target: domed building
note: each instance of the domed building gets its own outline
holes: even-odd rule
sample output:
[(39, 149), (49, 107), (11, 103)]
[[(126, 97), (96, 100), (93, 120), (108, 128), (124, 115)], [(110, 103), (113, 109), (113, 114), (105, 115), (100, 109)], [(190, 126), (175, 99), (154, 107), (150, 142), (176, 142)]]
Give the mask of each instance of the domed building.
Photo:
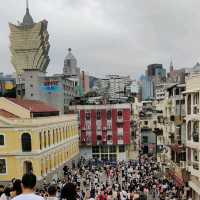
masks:
[(77, 60), (74, 55), (73, 55), (71, 51), (72, 51), (70, 47), (68, 50), (68, 53), (66, 57), (65, 56), (64, 64), (63, 73), (65, 76), (72, 77), (80, 77), (80, 68), (77, 67)]

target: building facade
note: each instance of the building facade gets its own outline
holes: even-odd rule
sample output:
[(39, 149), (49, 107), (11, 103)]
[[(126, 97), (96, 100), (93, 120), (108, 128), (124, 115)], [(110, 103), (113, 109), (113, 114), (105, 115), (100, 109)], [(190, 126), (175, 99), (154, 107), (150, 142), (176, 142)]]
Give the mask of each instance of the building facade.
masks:
[(23, 22), (18, 25), (10, 24), (12, 23), (9, 24), (10, 30), (10, 50), (12, 55), (11, 57), (11, 61), (16, 71), (17, 75), (21, 75), (22, 74), (24, 69), (33, 69), (45, 72), (50, 61), (48, 54), (50, 46), (49, 41), (49, 35), (47, 29), (48, 22), (46, 20), (40, 21), (42, 22), (35, 23), (30, 15), (28, 6), (27, 4), (26, 13), (23, 19)]
[(78, 105), (71, 108), (79, 111), (80, 125), (80, 135), (81, 155), (90, 158), (92, 157), (96, 159), (116, 161), (117, 160), (127, 160), (129, 157), (129, 149), (131, 142), (131, 108), (130, 104), (109, 104), (105, 105)]
[(82, 86), (84, 94), (88, 93), (90, 90), (90, 85), (89, 74), (84, 71), (81, 71), (80, 78), (80, 85)]
[(57, 108), (58, 108), (61, 113), (67, 113), (70, 102), (75, 96), (78, 96), (78, 91), (76, 90), (76, 86), (74, 85), (74, 81), (69, 80), (66, 76), (62, 75), (45, 76), (45, 74), (41, 72), (33, 70), (25, 70), (23, 74), (23, 81), (25, 85), (25, 94), (24, 98), (27, 99), (38, 100), (46, 102), (51, 105)]
[(199, 113), (200, 105), (199, 100), (200, 84), (199, 86), (200, 80), (200, 75), (199, 73), (195, 73), (190, 75), (188, 79), (186, 81), (186, 93), (185, 91), (186, 97), (185, 96), (186, 106), (186, 137), (187, 159), (187, 170), (189, 171), (190, 175), (189, 185), (192, 190), (192, 199), (196, 200), (200, 200), (200, 189), (199, 191), (200, 185), (200, 158), (199, 160), (200, 152), (200, 141), (199, 137), (200, 131), (199, 132), (200, 112)]
[(52, 176), (56, 174), (62, 173), (62, 167), (67, 163), (71, 162), (77, 158), (79, 154), (78, 127), (77, 115), (60, 115), (58, 110), (39, 101), (10, 99), (4, 98), (0, 98), (0, 122), (1, 126), (0, 131), (0, 181), (5, 182), (10, 181), (14, 178), (21, 178), (24, 173), (33, 172), (37, 177), (40, 180), (45, 177)]
[(102, 79), (99, 79), (97, 85), (97, 86), (101, 94), (110, 98), (117, 98), (124, 97), (126, 92), (126, 86), (130, 85), (131, 81), (130, 77), (128, 76), (110, 75), (109, 75)]
[(68, 53), (66, 57), (65, 58), (64, 63), (63, 74), (69, 77), (73, 77), (75, 76), (80, 77), (80, 68), (77, 67), (77, 59), (75, 57), (71, 52), (72, 51), (70, 47), (68, 50)]

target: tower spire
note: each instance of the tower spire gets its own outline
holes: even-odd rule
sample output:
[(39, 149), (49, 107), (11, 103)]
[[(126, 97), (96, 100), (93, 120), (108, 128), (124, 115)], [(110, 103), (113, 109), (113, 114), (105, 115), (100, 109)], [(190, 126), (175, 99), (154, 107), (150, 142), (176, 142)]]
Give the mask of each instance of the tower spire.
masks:
[(32, 25), (34, 23), (33, 20), (33, 19), (29, 12), (29, 2), (30, 1), (26, 0), (26, 13), (23, 19), (23, 21), (22, 25)]
[(30, 1), (26, 0), (26, 9), (29, 10), (29, 2)]

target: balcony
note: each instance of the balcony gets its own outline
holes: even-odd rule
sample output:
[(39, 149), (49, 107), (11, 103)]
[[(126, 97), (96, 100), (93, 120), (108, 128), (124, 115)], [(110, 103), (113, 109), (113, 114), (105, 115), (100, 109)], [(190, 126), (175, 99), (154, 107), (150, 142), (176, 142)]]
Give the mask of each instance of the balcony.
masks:
[(192, 163), (193, 169), (198, 170), (199, 170), (199, 163), (200, 162), (196, 161)]
[(123, 117), (117, 117), (117, 123), (123, 123), (124, 122)]
[(118, 136), (123, 136), (124, 135), (123, 128), (118, 128), (117, 132)]
[(102, 134), (102, 132), (101, 131), (97, 131), (96, 134), (97, 136), (101, 136)]
[(112, 145), (113, 143), (113, 141), (112, 140), (108, 140), (107, 143), (107, 145)]
[(107, 135), (112, 135), (112, 130), (108, 130), (107, 133)]
[(124, 142), (121, 138), (119, 141), (118, 139), (118, 144), (120, 145), (124, 144)]
[(197, 105), (193, 106), (193, 114), (199, 114), (199, 109)]

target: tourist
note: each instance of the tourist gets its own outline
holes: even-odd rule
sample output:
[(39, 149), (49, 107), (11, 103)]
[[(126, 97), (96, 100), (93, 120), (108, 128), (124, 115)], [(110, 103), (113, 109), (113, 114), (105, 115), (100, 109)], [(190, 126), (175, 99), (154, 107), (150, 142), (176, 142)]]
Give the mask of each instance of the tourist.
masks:
[(47, 200), (58, 200), (57, 193), (57, 186), (54, 184), (53, 184), (49, 186), (47, 190), (48, 194)]
[(34, 193), (36, 188), (36, 176), (34, 174), (30, 173), (31, 174), (24, 174), (22, 178), (22, 194), (19, 195), (12, 199), (15, 200), (44, 200), (44, 198), (38, 195), (37, 195)]

